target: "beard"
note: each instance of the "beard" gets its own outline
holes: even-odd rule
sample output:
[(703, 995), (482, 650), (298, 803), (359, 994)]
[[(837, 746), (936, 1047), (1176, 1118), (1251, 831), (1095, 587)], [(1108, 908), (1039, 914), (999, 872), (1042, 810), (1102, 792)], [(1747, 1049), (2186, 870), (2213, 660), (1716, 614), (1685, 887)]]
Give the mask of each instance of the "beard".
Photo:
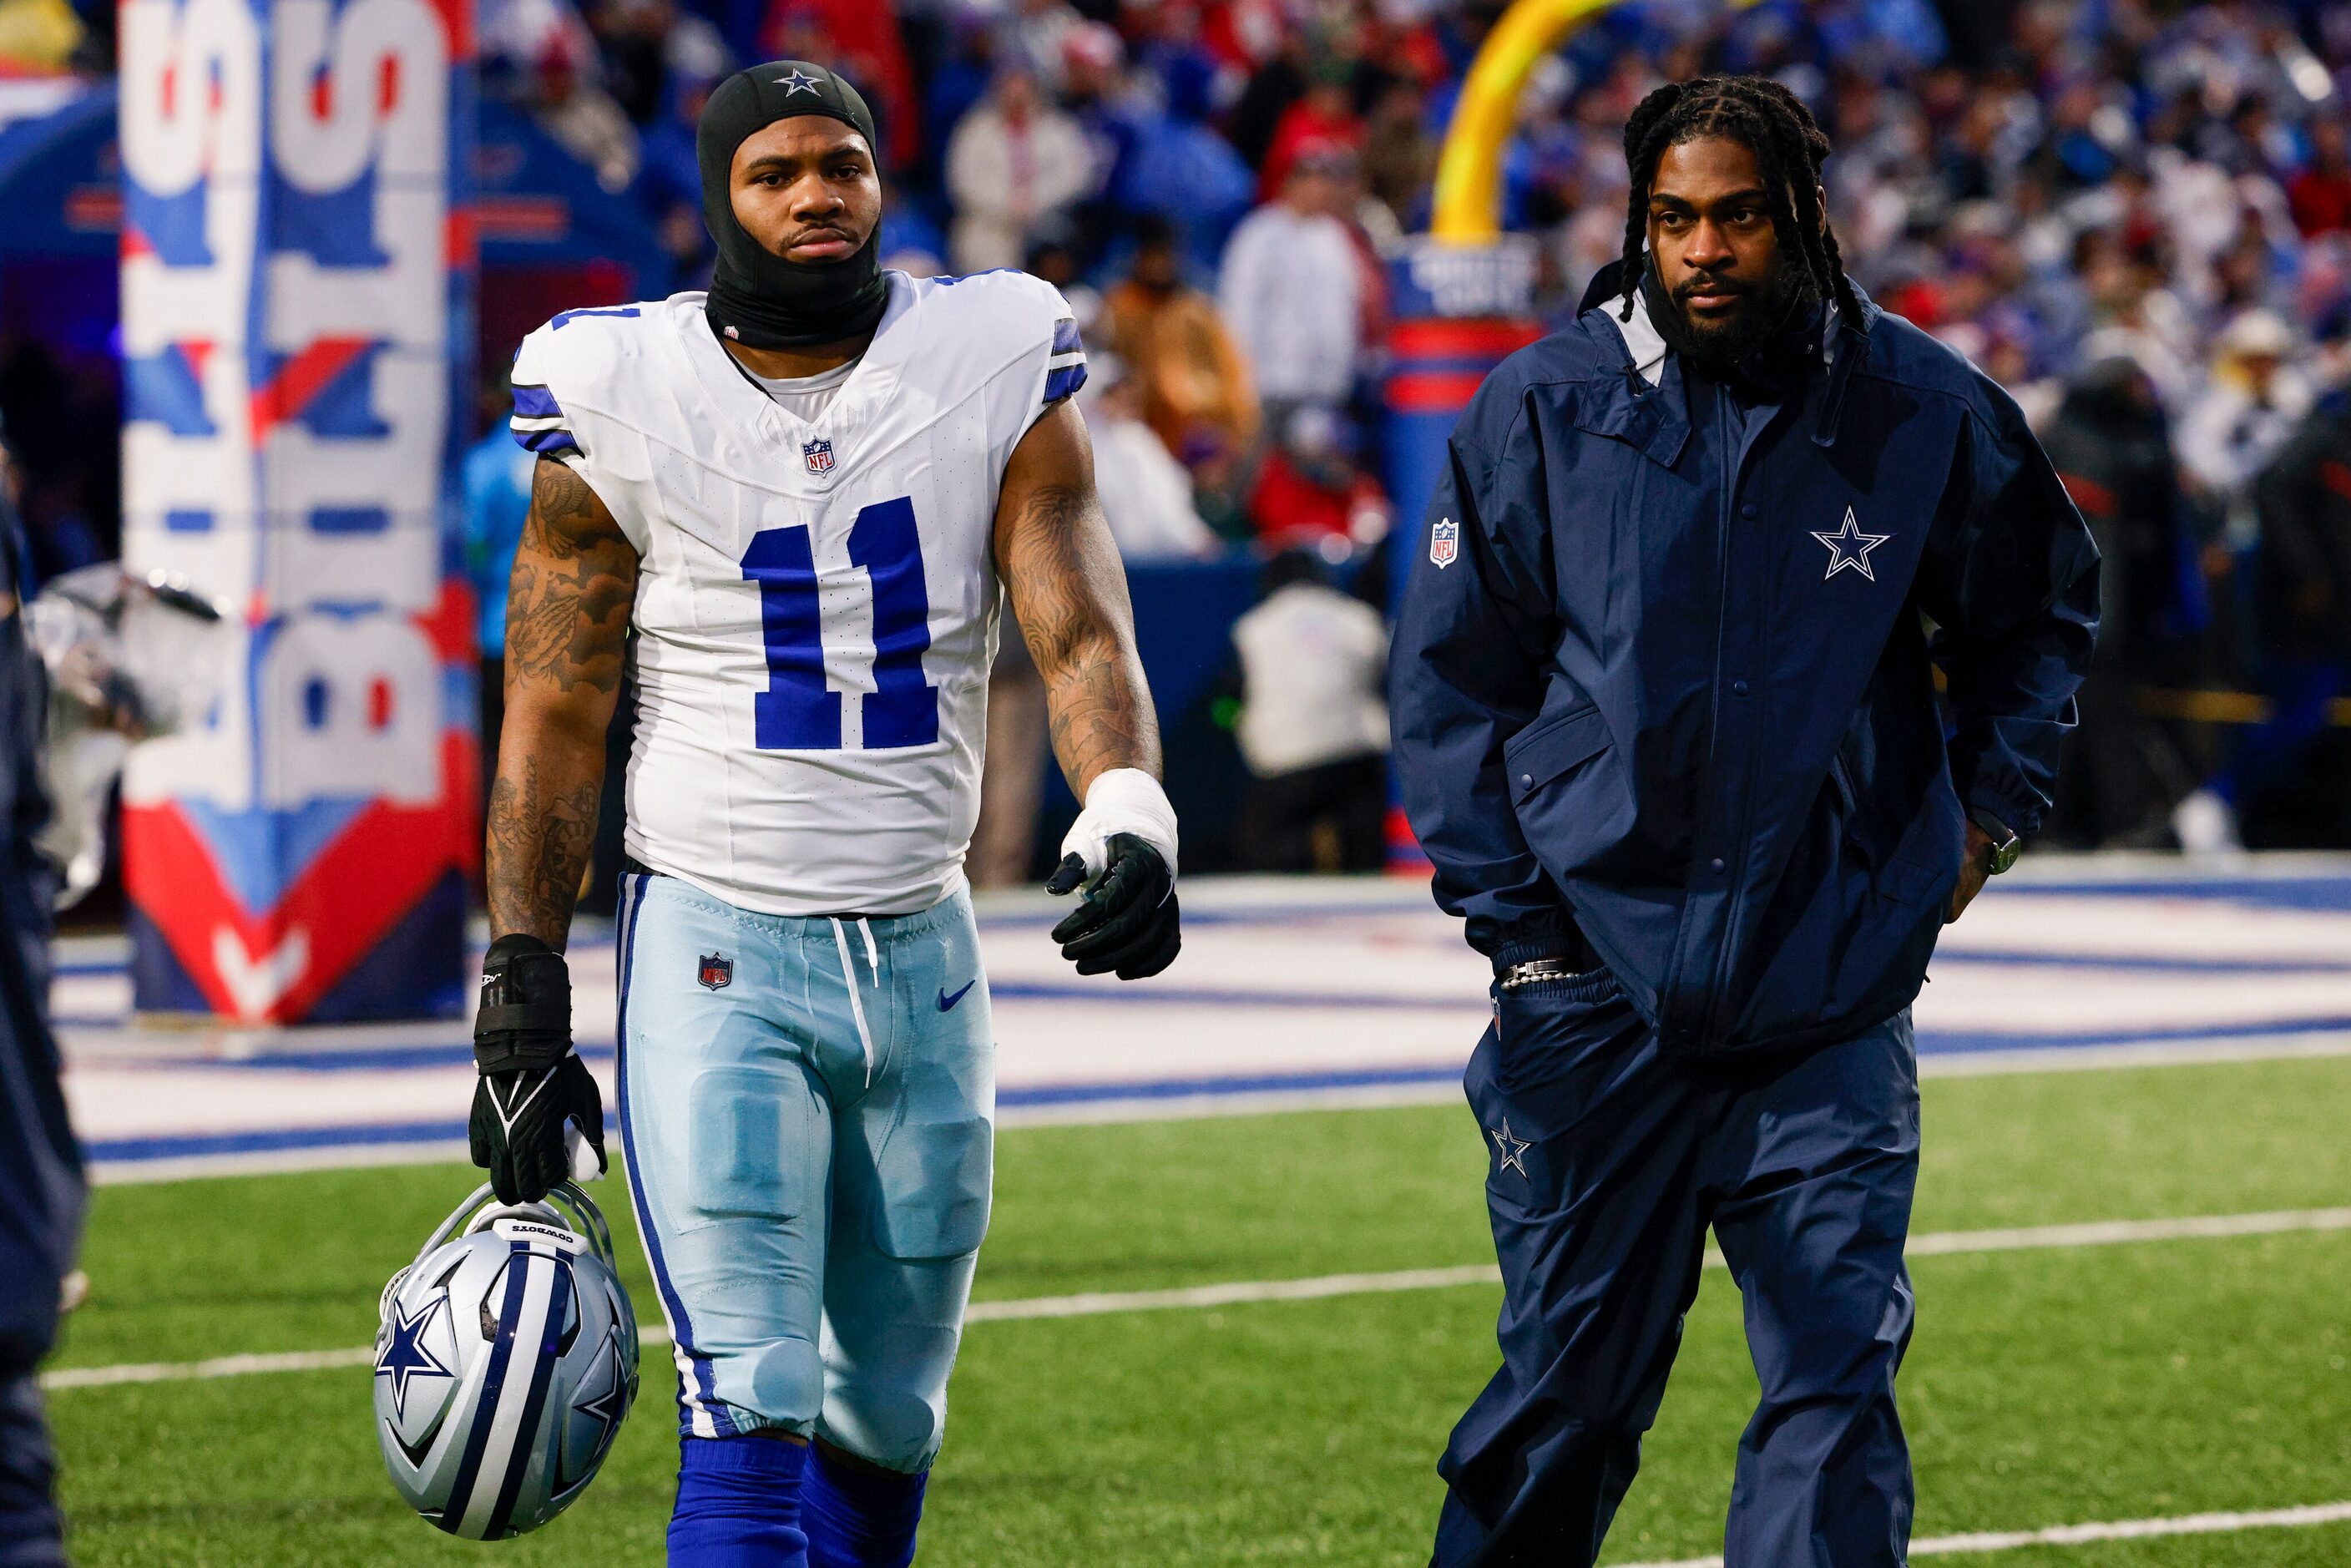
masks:
[[(1652, 320), (1667, 345), (1692, 370), (1709, 380), (1745, 379), (1755, 358), (1788, 319), (1802, 298), (1812, 291), (1802, 270), (1782, 256), (1768, 275), (1751, 282), (1734, 278), (1693, 279), (1667, 291), (1652, 264), (1646, 269), (1643, 290)], [(1687, 302), (1688, 296), (1700, 292), (1730, 292), (1741, 299), (1740, 307), (1725, 320), (1694, 317)]]

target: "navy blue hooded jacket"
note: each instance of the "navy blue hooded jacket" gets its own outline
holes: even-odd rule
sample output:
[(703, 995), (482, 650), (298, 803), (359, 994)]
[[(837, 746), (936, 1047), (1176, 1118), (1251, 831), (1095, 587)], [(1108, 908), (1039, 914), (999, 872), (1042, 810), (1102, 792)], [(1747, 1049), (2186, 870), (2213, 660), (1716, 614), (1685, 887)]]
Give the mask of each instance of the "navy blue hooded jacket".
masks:
[[(1575, 950), (1578, 930), (1672, 1051), (1702, 1055), (1841, 1040), (1896, 1013), (1915, 998), (1959, 872), (1967, 810), (1981, 808), (2022, 835), (2038, 830), (2096, 624), (2098, 558), (2087, 530), (2012, 401), (1950, 350), (1864, 299), (1865, 332), (1823, 311), (1774, 392), (1731, 389), (1687, 372), (1641, 310), (1621, 323), (1612, 271), (1596, 279), (1576, 320), (1499, 365), (1460, 416), (1393, 639), (1394, 757), (1411, 822), (1435, 867), (1435, 896), (1498, 965)], [(1947, 675), (1949, 729), (1933, 686), (1932, 664)]]

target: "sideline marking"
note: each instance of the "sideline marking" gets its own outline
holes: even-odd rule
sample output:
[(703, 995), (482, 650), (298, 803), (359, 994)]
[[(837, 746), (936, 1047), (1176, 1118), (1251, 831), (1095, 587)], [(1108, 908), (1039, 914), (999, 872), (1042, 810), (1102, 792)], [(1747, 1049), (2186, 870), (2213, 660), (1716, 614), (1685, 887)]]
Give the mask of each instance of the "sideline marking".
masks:
[[(2230, 1511), (2059, 1526), (2027, 1531), (1971, 1532), (1912, 1541), (1908, 1549), (1911, 1556), (1993, 1552), (2036, 1545), (2072, 1545), (2103, 1542), (2230, 1532), (2263, 1528), (2306, 1527), (2351, 1521), (2351, 1500), (2257, 1511)], [(1629, 1568), (1724, 1568), (1722, 1556), (1625, 1565)]]
[[(974, 1301), (966, 1313), (967, 1323), (1085, 1316), (1455, 1288), (1499, 1282), (1499, 1268), (1491, 1263), (1382, 1272), (1337, 1274), (1286, 1280), (1230, 1281), (1180, 1288)], [(1912, 1258), (2351, 1229), (2351, 1207), (1927, 1233), (1909, 1238), (1905, 1255)], [(234, 1355), (195, 1362), (125, 1364), (55, 1370), (40, 1376), (45, 1390), (211, 1379), (266, 1373), (298, 1372), (370, 1364), (375, 1356), (372, 1345), (316, 1351)], [(641, 1344), (665, 1344), (669, 1333), (660, 1324), (641, 1327)], [(1704, 1260), (1708, 1268), (1724, 1267), (1720, 1255), (1709, 1249)]]

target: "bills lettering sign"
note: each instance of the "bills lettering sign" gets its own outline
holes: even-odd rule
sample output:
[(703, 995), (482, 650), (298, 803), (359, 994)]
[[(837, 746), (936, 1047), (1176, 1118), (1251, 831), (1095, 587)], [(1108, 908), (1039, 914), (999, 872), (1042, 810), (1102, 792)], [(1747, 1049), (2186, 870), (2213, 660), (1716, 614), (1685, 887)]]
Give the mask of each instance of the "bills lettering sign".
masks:
[(136, 1007), (266, 1023), (418, 1016), (457, 1011), (475, 793), (472, 611), (450, 549), (453, 390), (470, 350), (472, 239), (455, 178), (471, 139), (469, 0), (128, 0), (120, 10), (125, 557), (137, 569), (171, 568), (244, 608), (239, 660), (208, 722), (136, 752), (124, 782)]

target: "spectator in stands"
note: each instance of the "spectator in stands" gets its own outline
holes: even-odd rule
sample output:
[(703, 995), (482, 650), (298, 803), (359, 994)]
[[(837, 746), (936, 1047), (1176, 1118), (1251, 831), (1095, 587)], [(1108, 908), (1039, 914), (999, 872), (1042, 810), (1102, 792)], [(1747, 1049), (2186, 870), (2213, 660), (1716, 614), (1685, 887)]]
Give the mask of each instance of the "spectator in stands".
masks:
[(1137, 224), (1138, 244), (1126, 278), (1113, 287), (1106, 299), (1108, 342), (1126, 362), (1138, 385), (1145, 421), (1167, 449), (1180, 456), (1197, 453), (1206, 447), (1236, 452), (1248, 449), (1257, 434), (1258, 405), (1247, 359), (1235, 342), (1213, 299), (1185, 283), (1175, 227), (1155, 217)]
[(1095, 484), (1105, 517), (1123, 558), (1129, 562), (1201, 559), (1218, 553), (1220, 543), (1195, 510), (1190, 476), (1144, 420), (1142, 388), (1115, 353), (1098, 352), (1091, 357), (1089, 376), (1081, 399), (1093, 447)]
[(2321, 116), (2310, 124), (2311, 158), (2287, 186), (2293, 218), (2304, 237), (2351, 229), (2351, 134), (2340, 120)]
[(883, 146), (876, 150), (889, 169), (904, 170), (913, 162), (923, 144), (914, 78), (897, 13), (897, 0), (772, 0), (762, 37), (766, 58), (819, 59), (854, 83), (874, 110)]
[(1303, 549), (1280, 553), (1267, 565), (1265, 598), (1235, 624), (1232, 635), (1241, 672), (1242, 701), (1236, 735), (1252, 779), (1240, 826), (1243, 862), (1249, 869), (1284, 872), (1374, 871), (1384, 865), (1387, 784), (1388, 717), (1383, 695), (1388, 638), (1380, 616), (1370, 606), (1328, 585), (1318, 556)]
[(1256, 181), (1250, 171), (1211, 123), (1213, 72), (1203, 57), (1188, 53), (1169, 61), (1163, 74), (1164, 111), (1141, 120), (1111, 194), (1119, 212), (1134, 216), (1138, 244), (1149, 224), (1174, 229), (1186, 257), (1203, 271), (1213, 273), (1230, 232), (1253, 205)]
[(1354, 111), (1350, 90), (1351, 71), (1345, 61), (1327, 55), (1315, 58), (1310, 68), (1305, 94), (1285, 110), (1278, 120), (1259, 172), (1259, 200), (1274, 201), (1283, 190), (1293, 163), (1308, 150), (1339, 148), (1360, 151), (1366, 136), (1364, 123)]
[(2312, 402), (2311, 387), (2289, 360), (2296, 345), (2292, 329), (2273, 312), (2256, 309), (2240, 314), (2215, 340), (2213, 360), (2204, 385), (2181, 419), (2177, 445), (2182, 466), (2204, 495), (2208, 505), (2229, 520), (2233, 537), (2249, 541), (2259, 531), (2252, 508), (2252, 485), (2306, 417)]
[(1372, 545), (1386, 535), (1390, 520), (1387, 501), (1376, 480), (1357, 465), (1357, 433), (1343, 413), (1327, 404), (1301, 404), (1289, 409), (1279, 444), (1267, 452), (1251, 491), (1249, 507), (1259, 538), (1271, 549), (1297, 546), (1329, 549), (1342, 559), (1354, 548)]
[(1422, 225), (1427, 193), (1434, 177), (1437, 145), (1426, 124), (1425, 95), (1417, 79), (1401, 76), (1383, 88), (1365, 126), (1363, 159), (1364, 181), (1370, 194), (1384, 204), (1398, 226), (1407, 232)]
[(1258, 387), (1269, 424), (1284, 428), (1290, 413), (1304, 402), (1344, 405), (1353, 395), (1363, 347), (1362, 283), (1356, 252), (1346, 224), (1338, 216), (1350, 156), (1343, 148), (1319, 147), (1303, 150), (1291, 164), (1279, 200), (1257, 210), (1238, 227), (1228, 248), (1218, 293), (1225, 321), (1255, 358)]
[(1077, 122), (1045, 99), (1034, 69), (1022, 60), (1001, 63), (990, 89), (957, 126), (947, 149), (946, 183), (957, 214), (950, 234), (951, 261), (958, 272), (970, 273), (1019, 265), (1032, 233), (1046, 221), (1062, 218), (1094, 185), (1093, 159)]

